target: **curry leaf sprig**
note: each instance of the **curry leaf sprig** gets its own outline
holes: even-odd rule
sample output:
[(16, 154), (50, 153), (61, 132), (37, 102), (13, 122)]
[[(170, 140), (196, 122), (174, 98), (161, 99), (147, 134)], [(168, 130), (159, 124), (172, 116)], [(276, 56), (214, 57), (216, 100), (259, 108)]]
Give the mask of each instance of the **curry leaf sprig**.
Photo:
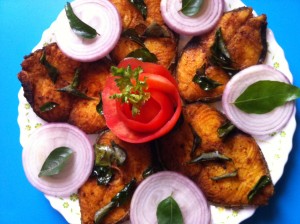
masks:
[(150, 93), (145, 91), (148, 87), (146, 80), (146, 77), (142, 80), (139, 79), (139, 75), (143, 70), (139, 67), (133, 70), (132, 70), (130, 66), (126, 68), (118, 68), (113, 66), (111, 69), (113, 76), (119, 77), (115, 79), (116, 84), (120, 91), (120, 93), (116, 93), (109, 97), (113, 99), (118, 99), (123, 103), (128, 103), (132, 106), (131, 111), (132, 109), (132, 115), (135, 116), (139, 114), (141, 106), (150, 98)]

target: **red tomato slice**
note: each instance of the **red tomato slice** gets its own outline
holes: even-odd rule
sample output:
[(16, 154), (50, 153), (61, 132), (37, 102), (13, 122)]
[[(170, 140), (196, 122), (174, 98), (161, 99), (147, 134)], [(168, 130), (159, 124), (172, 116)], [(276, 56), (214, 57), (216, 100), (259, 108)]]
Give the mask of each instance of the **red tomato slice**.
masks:
[[(147, 142), (157, 138), (169, 132), (175, 125), (181, 113), (181, 100), (177, 88), (176, 82), (170, 73), (162, 66), (150, 63), (147, 63), (147, 66), (153, 65), (154, 69), (160, 67), (157, 73), (151, 70), (151, 72), (146, 71), (140, 75), (140, 78), (147, 77), (148, 90), (152, 96), (141, 109), (141, 114), (133, 119), (129, 104), (122, 104), (118, 101), (109, 98), (110, 96), (118, 92), (120, 92), (114, 81), (115, 77), (110, 77), (107, 79), (105, 87), (102, 93), (103, 109), (104, 114), (108, 128), (117, 136), (122, 140), (133, 143), (138, 143)], [(131, 65), (133, 69), (141, 65), (142, 69), (145, 62), (141, 62), (135, 59), (126, 59), (120, 63), (122, 67), (127, 67), (124, 61), (129, 62), (128, 60), (133, 61)], [(159, 74), (163, 70), (163, 75)]]
[(143, 62), (135, 58), (126, 58), (120, 62), (118, 66), (120, 68), (127, 68), (129, 64), (133, 70), (134, 69), (140, 66), (143, 70), (144, 73), (148, 73), (155, 74), (162, 76), (166, 78), (173, 83), (178, 89), (176, 81), (169, 71), (164, 67), (160, 65), (148, 62)]
[(152, 132), (156, 131), (163, 126), (169, 120), (170, 120), (174, 112), (174, 106), (172, 102), (168, 96), (160, 92), (156, 91), (151, 91), (151, 97), (142, 107), (140, 111), (140, 115), (133, 117), (131, 113), (130, 106), (127, 104), (121, 104), (119, 101), (117, 104), (117, 110), (121, 120), (122, 120), (127, 127), (135, 131), (142, 132)]

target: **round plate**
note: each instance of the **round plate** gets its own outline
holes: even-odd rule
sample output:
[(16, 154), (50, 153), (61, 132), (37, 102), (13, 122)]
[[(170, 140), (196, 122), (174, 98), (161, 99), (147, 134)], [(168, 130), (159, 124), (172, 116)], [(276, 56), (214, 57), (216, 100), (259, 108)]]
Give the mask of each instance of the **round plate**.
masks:
[[(282, 174), (290, 152), (292, 148), (292, 140), (296, 128), (295, 111), (287, 126), (280, 131), (273, 134), (267, 138), (261, 139), (256, 137), (257, 142), (261, 148), (267, 162), (271, 175), (274, 184), (278, 181)], [(35, 114), (23, 95), (23, 91), (21, 88), (18, 95), (19, 99), (19, 103), (18, 112), (19, 110), (18, 122), (20, 129), (20, 142), (24, 149), (27, 143), (28, 145), (29, 137), (34, 130), (46, 123)], [(51, 204), (51, 206), (62, 214), (68, 223), (77, 224), (81, 224), (80, 215), (80, 210), (77, 193), (75, 192), (68, 197), (64, 198), (59, 198), (45, 195)], [(252, 207), (241, 209), (228, 209), (223, 207), (219, 207), (211, 205), (212, 220), (212, 224), (237, 224), (250, 217), (254, 212), (256, 208)], [(264, 64), (270, 65), (284, 73), (290, 80), (292, 82), (293, 78), (281, 47), (277, 43), (271, 30), (267, 30), (268, 53)], [(48, 43), (55, 42), (54, 28), (55, 22), (43, 33), (41, 40), (33, 50), (41, 48)], [(239, 7), (246, 6), (239, 0), (225, 0), (225, 10), (228, 11)], [(90, 135), (91, 140), (93, 143), (97, 135)]]

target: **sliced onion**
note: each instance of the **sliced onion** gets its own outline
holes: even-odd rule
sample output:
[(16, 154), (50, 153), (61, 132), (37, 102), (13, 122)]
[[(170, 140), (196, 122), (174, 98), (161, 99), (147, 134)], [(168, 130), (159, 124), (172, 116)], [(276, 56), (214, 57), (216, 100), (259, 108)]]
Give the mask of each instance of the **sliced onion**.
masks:
[(73, 32), (69, 24), (68, 19), (64, 9), (59, 15), (56, 21), (55, 30), (55, 35), (58, 46), (67, 56), (76, 60), (85, 62), (94, 61), (104, 57), (111, 51), (118, 42), (122, 29), (122, 25), (120, 16), (114, 5), (109, 0), (76, 0), (71, 3), (74, 13), (83, 21), (95, 29), (99, 35), (98, 35), (93, 39), (84, 39)]
[[(22, 158), (24, 170), (27, 178), (32, 185), (45, 194), (53, 196), (62, 196), (60, 197), (68, 196), (76, 192), (79, 187), (87, 180), (91, 173), (94, 162), (94, 153), (92, 145), (84, 132), (77, 128), (71, 125), (63, 123), (51, 123), (43, 126), (36, 130), (30, 137), (29, 144), (23, 149)], [(73, 150), (73, 155), (59, 174), (47, 177), (38, 177), (38, 175), (44, 162), (52, 150), (62, 146), (68, 147)]]
[(183, 216), (184, 223), (210, 224), (211, 214), (206, 199), (201, 190), (188, 178), (176, 172), (164, 171), (152, 175), (146, 178), (137, 188), (131, 200), (130, 215), (131, 224), (150, 224), (157, 223), (156, 212), (158, 204), (167, 197), (172, 195), (179, 206)]
[(205, 33), (209, 31), (214, 28), (222, 15), (224, 10), (224, 0), (204, 0), (203, 4), (198, 14), (192, 17), (186, 16), (180, 11), (182, 7), (182, 0), (162, 0), (160, 5), (161, 13), (165, 23), (167, 24), (169, 28), (178, 33), (184, 35), (200, 35)]
[(249, 114), (242, 111), (237, 108), (233, 103), (244, 91), (247, 87), (256, 82), (262, 80), (280, 81), (281, 82), (290, 83), (289, 79), (285, 75), (279, 71), (268, 65), (256, 65), (245, 69), (236, 74), (226, 85), (223, 95), (222, 100), (222, 104), (224, 112), (230, 121), (238, 128), (246, 133), (256, 136), (268, 135), (278, 131), (285, 126), (290, 119), (294, 112), (295, 106), (293, 102), (288, 102), (283, 106), (275, 108), (274, 110), (268, 113), (262, 114)]

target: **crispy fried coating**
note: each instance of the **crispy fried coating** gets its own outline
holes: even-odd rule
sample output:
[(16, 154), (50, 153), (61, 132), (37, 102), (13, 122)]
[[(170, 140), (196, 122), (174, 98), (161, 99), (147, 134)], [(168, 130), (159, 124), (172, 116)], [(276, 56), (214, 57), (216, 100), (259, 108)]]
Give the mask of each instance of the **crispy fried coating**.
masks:
[[(221, 67), (217, 67), (211, 62), (210, 58), (212, 54), (210, 48), (214, 44), (216, 31), (220, 29), (222, 33), (223, 39), (230, 56), (232, 63), (232, 69), (237, 71), (256, 64), (263, 62), (266, 56), (267, 47), (265, 39), (266, 39), (266, 28), (267, 24), (265, 15), (254, 17), (252, 13), (252, 8), (247, 7), (243, 7), (229, 12), (225, 12), (215, 29), (206, 35), (194, 37), (184, 48), (178, 60), (176, 71), (176, 75), (181, 96), (185, 101), (190, 102), (201, 101), (210, 102), (215, 101), (220, 99), (227, 82), (229, 81), (230, 75), (226, 70)], [(205, 91), (197, 84), (193, 80), (197, 70), (205, 65), (206, 69), (205, 73), (207, 77), (222, 84), (213, 90)]]
[[(226, 122), (226, 118), (218, 111), (214, 108), (206, 104), (198, 103), (194, 103), (184, 107), (183, 111), (184, 117), (184, 121), (181, 125), (158, 141), (158, 146), (161, 160), (163, 164), (167, 169), (179, 172), (191, 178), (203, 191), (206, 197), (211, 203), (228, 207), (240, 207), (252, 205), (266, 205), (274, 190), (274, 186), (270, 184), (257, 194), (252, 201), (248, 200), (247, 196), (257, 183), (262, 176), (270, 176), (268, 168), (263, 155), (255, 140), (250, 136), (238, 131), (235, 132), (225, 138), (220, 138), (218, 134), (218, 129)], [(231, 159), (227, 161), (209, 161), (197, 163), (189, 163), (204, 153), (208, 153), (216, 151)], [(236, 176), (214, 180), (215, 177), (219, 177), (233, 172), (237, 172)], [(200, 143), (195, 144), (195, 135), (201, 139)]]
[[(79, 200), (81, 211), (82, 224), (92, 224), (94, 218), (95, 212), (110, 202), (113, 197), (129, 183), (132, 178), (136, 178), (138, 184), (143, 180), (143, 172), (152, 165), (152, 158), (150, 145), (146, 143), (144, 144), (132, 144), (120, 141), (112, 132), (108, 131), (100, 135), (97, 144), (107, 145), (111, 145), (111, 141), (113, 141), (121, 147), (127, 153), (125, 164), (119, 166), (115, 166), (115, 173), (113, 181), (106, 186), (98, 185), (96, 179), (90, 178), (79, 190)], [(112, 224), (117, 223), (127, 218), (129, 210), (130, 200), (128, 202), (121, 206), (112, 210), (104, 219), (102, 223), (105, 224)]]
[[(82, 63), (69, 58), (61, 52), (56, 43), (53, 43), (46, 46), (42, 49), (36, 51), (25, 57), (22, 63), (22, 71), (17, 75), (20, 81), (24, 90), (24, 95), (36, 114), (47, 122), (67, 122), (77, 126), (85, 132), (89, 134), (98, 132), (104, 129), (106, 125), (104, 118), (97, 112), (96, 107), (100, 100), (100, 95), (107, 77), (109, 75), (111, 63), (108, 59), (103, 59), (99, 61), (88, 63)], [(77, 69), (80, 69), (79, 84), (77, 89), (81, 92), (92, 98), (90, 100), (77, 97), (69, 93), (58, 91), (58, 90), (71, 84)], [(49, 64), (57, 69), (58, 73), (57, 79), (55, 83), (50, 79), (48, 69), (39, 61), (44, 52), (46, 59)], [(58, 104), (55, 108), (48, 111), (41, 110), (41, 107), (49, 102)]]

